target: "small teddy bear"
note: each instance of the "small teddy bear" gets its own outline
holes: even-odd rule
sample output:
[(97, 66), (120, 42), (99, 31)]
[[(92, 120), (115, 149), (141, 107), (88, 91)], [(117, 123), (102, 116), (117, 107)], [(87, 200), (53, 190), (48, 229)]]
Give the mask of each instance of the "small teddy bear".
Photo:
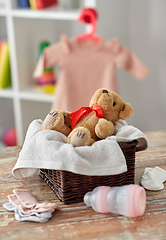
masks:
[(124, 120), (130, 117), (133, 113), (133, 108), (129, 103), (125, 103), (119, 95), (112, 91), (107, 90), (102, 88), (97, 90), (94, 94), (90, 102), (89, 107), (83, 107), (76, 111), (71, 113), (66, 111), (54, 110), (48, 114), (43, 122), (42, 127), (43, 130), (47, 129), (54, 130), (58, 131), (64, 134), (68, 137), (68, 143), (73, 145), (74, 147), (83, 146), (88, 146), (92, 145), (95, 141), (106, 138), (114, 134), (114, 126), (116, 122), (120, 119)]

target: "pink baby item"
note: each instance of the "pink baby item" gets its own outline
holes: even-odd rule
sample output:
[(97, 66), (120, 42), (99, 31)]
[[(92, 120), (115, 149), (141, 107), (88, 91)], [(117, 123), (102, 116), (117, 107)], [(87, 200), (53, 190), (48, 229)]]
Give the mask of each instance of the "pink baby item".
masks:
[(54, 66), (59, 66), (61, 70), (58, 77), (55, 99), (52, 105), (52, 109), (63, 109), (72, 112), (79, 108), (81, 106), (88, 106), (90, 100), (93, 93), (100, 88), (105, 88), (113, 91), (119, 94), (118, 82), (116, 76), (116, 69), (119, 68), (127, 71), (140, 81), (149, 73), (147, 69), (134, 53), (121, 45), (118, 39), (113, 39), (109, 40), (101, 39), (101, 41), (97, 42), (89, 40), (79, 41), (74, 38), (69, 39), (65, 36), (62, 36), (61, 41), (58, 43), (52, 45), (44, 51), (42, 63), (45, 69)]
[(127, 185), (119, 187), (100, 186), (96, 188), (91, 192), (86, 193), (84, 197), (84, 201), (86, 205), (91, 206), (95, 211), (103, 213), (107, 213), (111, 212), (113, 213), (117, 213), (130, 217), (136, 217), (141, 216), (144, 214), (146, 206), (146, 194), (144, 188), (134, 184), (130, 184), (132, 185)]
[(60, 72), (58, 78), (55, 99), (52, 105), (52, 109), (66, 110), (72, 112), (81, 107), (79, 106), (88, 106), (90, 100), (92, 95), (97, 89), (106, 88), (119, 94), (119, 89), (116, 77), (116, 69), (119, 68), (127, 71), (139, 80), (144, 79), (148, 73), (148, 69), (144, 65), (133, 52), (121, 45), (117, 38), (109, 40), (103, 39), (95, 35), (96, 31), (97, 12), (89, 7), (88, 9), (83, 9), (78, 19), (78, 20), (92, 25), (92, 31), (89, 33), (74, 37), (69, 39), (64, 35), (61, 37), (61, 41), (46, 48), (43, 53), (43, 56), (40, 60), (34, 72), (34, 77), (39, 77), (43, 72), (44, 68), (56, 66), (60, 67)]

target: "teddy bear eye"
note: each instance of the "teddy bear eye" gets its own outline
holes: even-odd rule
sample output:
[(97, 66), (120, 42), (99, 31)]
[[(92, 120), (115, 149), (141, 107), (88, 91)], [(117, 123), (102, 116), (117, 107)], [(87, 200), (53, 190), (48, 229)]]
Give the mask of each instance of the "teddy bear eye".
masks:
[(115, 104), (117, 103), (113, 102), (113, 106), (117, 105)]

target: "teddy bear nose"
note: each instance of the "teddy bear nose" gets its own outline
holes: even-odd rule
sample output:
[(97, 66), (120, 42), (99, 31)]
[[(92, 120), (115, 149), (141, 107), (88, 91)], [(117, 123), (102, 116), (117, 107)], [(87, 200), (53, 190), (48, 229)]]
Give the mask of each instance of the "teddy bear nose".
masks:
[(101, 92), (106, 93), (107, 93), (109, 92), (105, 89)]

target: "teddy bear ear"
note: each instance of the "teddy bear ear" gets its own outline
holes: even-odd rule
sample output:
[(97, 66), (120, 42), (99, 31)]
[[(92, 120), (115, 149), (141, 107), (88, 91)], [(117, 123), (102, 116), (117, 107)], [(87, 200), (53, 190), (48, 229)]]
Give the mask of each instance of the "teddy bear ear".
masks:
[(121, 110), (119, 114), (119, 118), (123, 120), (129, 118), (130, 118), (133, 113), (134, 109), (132, 107), (129, 103), (124, 103), (123, 109)]

